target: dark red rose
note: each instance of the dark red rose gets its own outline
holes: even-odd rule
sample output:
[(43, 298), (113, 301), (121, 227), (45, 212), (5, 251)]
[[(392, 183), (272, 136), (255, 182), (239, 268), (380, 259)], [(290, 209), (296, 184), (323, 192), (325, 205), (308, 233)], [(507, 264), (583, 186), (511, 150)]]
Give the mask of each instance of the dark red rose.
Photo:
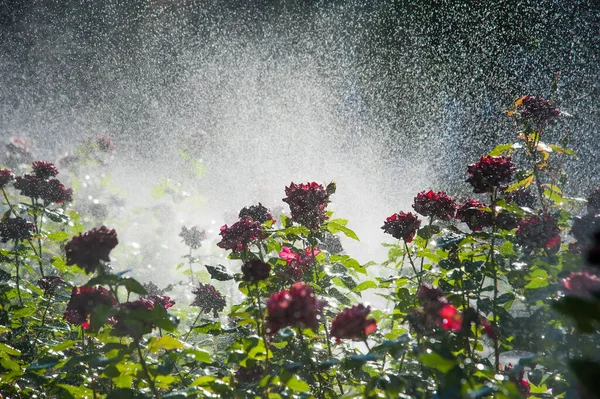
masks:
[(255, 282), (268, 279), (270, 274), (271, 268), (269, 264), (257, 259), (256, 259), (243, 263), (241, 270), (243, 274), (242, 280), (246, 281)]
[(503, 185), (510, 182), (514, 171), (513, 163), (510, 157), (498, 156), (484, 156), (478, 161), (468, 166), (467, 173), (468, 176), (466, 181), (472, 185), (475, 193), (487, 193), (492, 192), (494, 188), (499, 188)]
[(514, 203), (520, 207), (535, 208), (537, 202), (537, 198), (533, 192), (529, 189), (519, 189), (507, 193), (505, 198), (507, 203)]
[(208, 313), (213, 312), (214, 317), (218, 317), (218, 313), (224, 309), (226, 305), (226, 298), (218, 292), (215, 287), (209, 284), (204, 284), (200, 283), (197, 288), (192, 291), (195, 296), (194, 300), (190, 306), (200, 307), (204, 313)]
[(88, 322), (88, 318), (97, 306), (104, 305), (111, 307), (116, 304), (116, 300), (108, 290), (102, 287), (94, 287), (85, 286), (78, 288), (73, 286), (71, 297), (68, 303), (64, 316), (69, 323), (76, 325), (83, 325), (87, 328), (89, 326)]
[(473, 199), (468, 199), (465, 203), (458, 207), (456, 215), (456, 218), (467, 224), (472, 231), (480, 231), (483, 227), (492, 227), (492, 216), (491, 212), (482, 209), (490, 206)]
[(97, 146), (100, 151), (105, 152), (111, 152), (115, 149), (114, 148), (111, 138), (107, 136), (102, 135), (97, 137), (96, 137), (95, 141)]
[(267, 308), (268, 312), (267, 321), (267, 331), (272, 335), (276, 333), (282, 328), (290, 326), (316, 329), (319, 324), (321, 310), (324, 305), (324, 303), (317, 300), (312, 289), (309, 285), (298, 282), (293, 285), (289, 291), (283, 291), (271, 294), (267, 301)]
[(146, 298), (150, 300), (154, 303), (154, 306), (159, 306), (165, 309), (165, 310), (170, 308), (175, 305), (175, 301), (170, 298), (171, 297), (160, 295), (153, 295)]
[(451, 305), (444, 305), (440, 311), (439, 315), (441, 319), (441, 326), (446, 330), (452, 331), (456, 332), (462, 330), (463, 319), (462, 315), (457, 308)]
[(423, 284), (417, 292), (417, 297), (421, 305), (426, 312), (431, 313), (439, 313), (444, 306), (448, 304), (448, 302), (444, 295), (443, 291), (441, 289), (432, 286), (428, 284)]
[(370, 312), (370, 307), (361, 304), (353, 306), (350, 308), (346, 308), (333, 319), (330, 332), (332, 337), (336, 337), (338, 344), (343, 339), (365, 339), (367, 335), (368, 335), (375, 331), (377, 327), (375, 319), (367, 319), (367, 317)]
[(38, 286), (44, 291), (44, 295), (54, 295), (56, 288), (60, 285), (66, 283), (61, 277), (57, 276), (46, 276), (38, 280)]
[(591, 214), (595, 214), (600, 213), (600, 186), (592, 190), (589, 194), (587, 198), (587, 205), (588, 213)]
[(413, 209), (418, 213), (424, 216), (446, 221), (447, 221), (454, 217), (456, 209), (455, 201), (451, 198), (443, 191), (434, 192), (431, 190), (427, 192), (425, 191), (420, 192), (414, 199)]
[(26, 174), (22, 176), (17, 176), (15, 180), (14, 187), (19, 190), (21, 195), (26, 196), (32, 198), (39, 198), (40, 194), (42, 180), (30, 174)]
[(392, 235), (395, 239), (402, 239), (407, 243), (411, 242), (420, 226), (421, 222), (415, 214), (402, 212), (391, 215), (387, 218), (382, 227), (385, 233)]
[(505, 230), (512, 230), (517, 227), (519, 223), (519, 219), (509, 212), (510, 211), (502, 210), (496, 217), (496, 224), (498, 228)]
[(516, 101), (516, 114), (520, 116), (521, 119), (528, 119), (539, 125), (540, 124), (553, 123), (560, 116), (560, 112), (558, 108), (552, 105), (549, 101), (538, 96), (525, 96)]
[(268, 235), (262, 228), (260, 223), (250, 218), (244, 218), (229, 227), (226, 225), (222, 226), (219, 234), (223, 237), (217, 245), (221, 248), (235, 251), (239, 251), (247, 249), (249, 244), (254, 241), (264, 239), (268, 237)]
[(36, 161), (38, 162), (33, 162), (32, 166), (34, 175), (38, 178), (44, 180), (49, 179), (50, 177), (54, 177), (59, 173), (54, 164), (50, 162), (40, 161)]
[(119, 307), (114, 319), (115, 322), (113, 326), (112, 334), (118, 336), (129, 336), (135, 339), (137, 339), (146, 334), (150, 334), (156, 326), (153, 322), (149, 321), (150, 317), (149, 312), (153, 310), (155, 306), (155, 302), (148, 298), (142, 298), (135, 301), (123, 303)]
[(179, 235), (183, 240), (186, 245), (193, 249), (197, 249), (201, 247), (202, 243), (206, 238), (206, 232), (203, 230), (199, 230), (198, 227), (194, 226), (188, 229), (186, 226), (182, 226), (182, 229)]
[(118, 243), (117, 235), (114, 229), (110, 230), (104, 226), (99, 229), (95, 228), (82, 235), (73, 237), (71, 241), (65, 245), (65, 249), (67, 261), (66, 265), (72, 265), (76, 264), (88, 273), (92, 273), (101, 265), (101, 261), (110, 262), (109, 254)]
[(327, 220), (327, 213), (326, 208), (329, 201), (329, 194), (323, 186), (315, 182), (303, 184), (296, 184), (292, 182), (289, 187), (285, 188), (286, 197), (282, 200), (289, 204), (292, 220), (312, 230), (318, 230), (320, 225)]
[(34, 225), (26, 220), (20, 217), (13, 218), (8, 218), (0, 222), (0, 236), (3, 242), (5, 243), (12, 240), (17, 241), (26, 240), (32, 237), (33, 233)]
[(61, 203), (67, 201), (67, 202), (72, 200), (72, 189), (67, 190), (64, 186), (59, 180), (55, 179), (46, 180), (40, 181), (39, 186), (39, 197), (47, 203)]
[(561, 240), (560, 235), (560, 229), (558, 226), (554, 217), (550, 215), (545, 215), (543, 216), (533, 216), (523, 219), (520, 223), (516, 233), (516, 238), (518, 243), (525, 248), (529, 250), (546, 248), (550, 249), (555, 247), (560, 244)]
[(248, 217), (252, 218), (253, 220), (258, 222), (262, 224), (268, 221), (273, 220), (273, 217), (270, 211), (259, 202), (258, 205), (248, 206), (250, 207), (245, 207), (241, 210), (239, 214), (239, 218), (242, 219)]
[(6, 186), (9, 182), (15, 179), (15, 176), (11, 170), (7, 169), (0, 169), (0, 188), (2, 188)]

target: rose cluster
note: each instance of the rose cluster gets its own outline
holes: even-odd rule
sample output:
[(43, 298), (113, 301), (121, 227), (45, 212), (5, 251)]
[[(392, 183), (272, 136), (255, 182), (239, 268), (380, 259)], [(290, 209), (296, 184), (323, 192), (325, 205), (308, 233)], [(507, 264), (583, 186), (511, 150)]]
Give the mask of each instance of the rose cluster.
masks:
[(548, 249), (552, 249), (560, 245), (561, 240), (560, 233), (560, 229), (555, 219), (552, 215), (546, 215), (542, 216), (534, 215), (521, 220), (515, 235), (517, 242), (528, 251), (547, 248)]
[(356, 305), (350, 308), (346, 308), (333, 319), (330, 332), (332, 337), (336, 337), (338, 344), (343, 339), (364, 339), (370, 334), (376, 330), (377, 326), (375, 319), (368, 319), (367, 317), (370, 312), (370, 306), (366, 307), (360, 303), (357, 307)]
[(321, 251), (315, 248), (307, 247), (303, 253), (295, 252), (292, 248), (284, 246), (279, 254), (280, 258), (285, 260), (287, 264), (287, 270), (294, 280), (300, 280), (303, 276), (305, 271), (308, 270), (309, 266), (315, 262), (314, 256), (318, 255)]
[(535, 124), (542, 125), (548, 123), (553, 123), (561, 114), (558, 108), (553, 105), (547, 100), (539, 96), (529, 96), (524, 96), (517, 100), (516, 105), (516, 110), (515, 114), (519, 116), (522, 119), (532, 120)]
[(200, 307), (204, 313), (208, 313), (212, 312), (214, 317), (218, 317), (218, 313), (224, 309), (227, 303), (225, 297), (217, 291), (215, 287), (209, 284), (204, 284), (200, 283), (192, 292), (195, 296), (194, 300), (191, 304), (191, 306)]
[(296, 184), (292, 182), (289, 187), (285, 188), (286, 197), (282, 200), (289, 205), (291, 213), (292, 220), (312, 230), (318, 230), (319, 226), (327, 220), (327, 213), (326, 208), (329, 201), (330, 192), (321, 185), (315, 182), (303, 184)]
[(407, 243), (411, 242), (420, 226), (421, 222), (416, 215), (411, 213), (399, 212), (388, 217), (381, 228), (383, 229), (385, 233), (392, 235), (394, 238), (403, 240)]
[(484, 156), (478, 161), (468, 166), (467, 171), (468, 176), (466, 181), (472, 185), (475, 193), (489, 193), (496, 189), (501, 187), (511, 181), (514, 170), (514, 166), (510, 157), (498, 156)]
[(324, 303), (316, 299), (312, 287), (306, 284), (298, 282), (293, 285), (290, 289), (271, 294), (268, 299), (266, 304), (268, 312), (267, 321), (267, 330), (270, 335), (277, 333), (281, 329), (288, 326), (295, 327), (317, 329)]
[(443, 191), (434, 192), (432, 189), (427, 192), (425, 191), (418, 193), (414, 200), (413, 209), (418, 213), (424, 216), (444, 221), (448, 221), (454, 217), (456, 210), (456, 202)]
[(265, 207), (259, 202), (258, 205), (253, 205), (248, 207), (244, 207), (239, 214), (239, 218), (241, 219), (249, 217), (258, 222), (262, 224), (267, 222), (273, 220), (273, 217), (269, 209)]
[(83, 234), (73, 237), (71, 241), (65, 245), (66, 258), (67, 258), (66, 264), (71, 266), (75, 264), (84, 269), (88, 273), (92, 273), (101, 265), (101, 261), (106, 262), (110, 262), (109, 255), (113, 248), (118, 244), (117, 235), (114, 229), (110, 230), (103, 225), (100, 229), (95, 228)]
[(477, 200), (473, 199), (469, 199), (465, 201), (466, 202), (457, 208), (456, 218), (467, 224), (472, 231), (479, 231), (486, 227), (492, 227), (492, 216), (491, 212), (485, 210), (489, 205), (484, 204)]
[(239, 251), (246, 250), (251, 242), (258, 240), (265, 239), (268, 235), (262, 228), (261, 223), (252, 219), (253, 218), (246, 217), (230, 226), (225, 225), (221, 227), (220, 234), (222, 238), (221, 241), (216, 245), (226, 250)]
[(73, 189), (66, 189), (60, 181), (54, 178), (59, 172), (52, 163), (48, 162), (39, 161), (32, 164), (33, 174), (26, 174), (15, 178), (14, 187), (20, 191), (21, 195), (29, 197), (33, 200), (41, 199), (45, 204), (54, 203), (72, 202), (73, 194)]

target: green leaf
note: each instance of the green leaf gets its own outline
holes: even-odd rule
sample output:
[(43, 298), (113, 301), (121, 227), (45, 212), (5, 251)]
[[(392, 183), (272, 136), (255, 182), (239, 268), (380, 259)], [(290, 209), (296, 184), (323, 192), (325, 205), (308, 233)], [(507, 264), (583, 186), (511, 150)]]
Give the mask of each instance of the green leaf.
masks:
[(22, 353), (18, 350), (8, 345), (1, 343), (0, 344), (0, 353), (5, 353), (9, 355), (16, 356), (20, 356), (21, 354)]
[(307, 392), (311, 391), (309, 385), (305, 382), (299, 379), (295, 376), (290, 377), (287, 381), (284, 381), (285, 385), (290, 389), (297, 392)]
[(431, 368), (434, 368), (445, 374), (457, 366), (456, 359), (449, 359), (442, 356), (435, 352), (431, 352), (421, 355), (419, 358), (424, 365)]
[(184, 344), (180, 341), (168, 335), (164, 335), (157, 340), (152, 342), (148, 347), (148, 351), (156, 353), (160, 349), (170, 350), (184, 348)]
[(434, 225), (427, 225), (419, 229), (417, 234), (418, 236), (427, 240), (430, 239), (433, 235), (438, 234), (441, 230), (440, 226)]
[(219, 281), (226, 281), (233, 280), (234, 276), (224, 265), (218, 264), (217, 266), (205, 265), (205, 266), (209, 273), (212, 279)]
[(325, 225), (328, 231), (333, 234), (340, 232), (344, 233), (347, 237), (351, 238), (357, 241), (360, 241), (358, 237), (354, 231), (344, 226), (349, 222), (343, 219), (335, 219), (330, 221)]
[(355, 292), (361, 292), (367, 289), (372, 289), (377, 288), (377, 284), (373, 281), (371, 280), (367, 280), (357, 285), (353, 290)]
[(506, 187), (505, 192), (511, 192), (516, 190), (522, 187), (527, 187), (533, 182), (534, 176), (532, 173), (531, 175), (511, 185), (507, 188)]
[(553, 144), (552, 144), (548, 146), (554, 151), (558, 153), (568, 155), (577, 158), (577, 155), (573, 150), (563, 147)]
[(51, 240), (51, 241), (60, 243), (67, 240), (72, 236), (68, 233), (63, 231), (56, 231), (47, 235), (47, 239)]
[(181, 352), (186, 355), (191, 355), (194, 359), (196, 361), (209, 364), (213, 362), (209, 353), (206, 351), (199, 349), (185, 349)]
[(499, 144), (486, 155), (491, 156), (497, 156), (502, 154), (511, 149), (512, 145), (513, 144)]

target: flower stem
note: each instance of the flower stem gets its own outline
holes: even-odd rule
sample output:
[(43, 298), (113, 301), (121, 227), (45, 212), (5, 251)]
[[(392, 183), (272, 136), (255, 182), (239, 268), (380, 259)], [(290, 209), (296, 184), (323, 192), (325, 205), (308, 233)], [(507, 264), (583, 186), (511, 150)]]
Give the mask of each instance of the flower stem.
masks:
[(194, 276), (192, 264), (192, 248), (190, 247), (188, 260), (189, 262), (189, 266), (190, 274), (191, 284), (194, 285)]
[(196, 323), (200, 317), (202, 313), (200, 310), (196, 318), (190, 327), (187, 333), (184, 338), (184, 341), (188, 341), (187, 340), (189, 336), (193, 330), (193, 328)]
[(261, 306), (261, 301), (260, 290), (257, 282), (255, 285), (256, 292), (257, 306), (259, 314), (259, 320), (257, 320), (257, 329), (260, 336), (262, 337), (265, 348), (265, 355), (266, 357), (265, 362), (268, 363), (269, 361), (269, 356), (268, 352), (269, 352), (268, 342), (266, 338), (266, 331), (264, 327), (265, 320), (264, 317)]
[(140, 361), (140, 365), (141, 365), (144, 373), (155, 398), (156, 399), (160, 399), (160, 396), (154, 382), (151, 377), (146, 363), (140, 347), (139, 342), (138, 340), (135, 340), (135, 344), (139, 357)]
[(19, 266), (20, 266), (19, 258), (17, 249), (18, 245), (18, 241), (16, 240), (15, 239), (14, 252), (15, 257), (16, 277), (16, 281), (17, 291), (19, 303), (21, 305), (23, 304), (21, 295), (20, 286)]
[[(495, 207), (497, 192), (495, 187), (491, 194), (492, 225), (492, 233), (490, 245), (490, 257), (493, 275), (493, 282), (494, 286), (493, 297), (493, 322), (497, 329), (498, 326), (497, 302), (498, 300), (498, 271), (495, 259), (495, 246), (496, 224), (496, 212)], [(495, 360), (494, 362), (496, 371), (499, 371), (499, 340), (495, 339), (494, 342), (494, 356)]]
[(411, 265), (417, 279), (418, 284), (420, 287), (421, 283), (421, 279), (417, 270), (415, 266), (414, 262), (407, 244), (405, 240), (404, 242), (406, 253), (408, 257), (410, 265)]

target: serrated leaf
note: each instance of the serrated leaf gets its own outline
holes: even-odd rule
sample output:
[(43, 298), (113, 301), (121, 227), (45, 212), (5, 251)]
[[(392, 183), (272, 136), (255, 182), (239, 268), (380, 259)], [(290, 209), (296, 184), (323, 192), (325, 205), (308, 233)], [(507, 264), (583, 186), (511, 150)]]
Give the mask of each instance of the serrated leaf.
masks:
[(226, 281), (233, 280), (234, 276), (224, 265), (218, 264), (217, 266), (205, 265), (206, 268), (210, 275), (212, 279), (219, 281)]
[(148, 346), (148, 351), (156, 353), (161, 349), (168, 350), (179, 349), (184, 347), (184, 344), (180, 341), (168, 335), (164, 335), (157, 340), (153, 342)]
[(486, 155), (491, 156), (498, 156), (504, 153), (510, 149), (511, 149), (512, 145), (513, 144), (499, 144)]

